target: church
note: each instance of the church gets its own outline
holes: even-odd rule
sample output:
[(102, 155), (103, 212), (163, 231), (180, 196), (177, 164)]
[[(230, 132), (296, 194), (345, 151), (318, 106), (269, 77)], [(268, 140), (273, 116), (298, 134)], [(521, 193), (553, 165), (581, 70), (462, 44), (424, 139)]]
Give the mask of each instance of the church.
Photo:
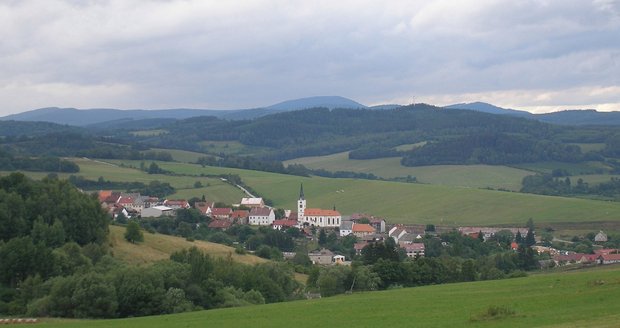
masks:
[(300, 194), (297, 206), (298, 221), (300, 226), (306, 225), (320, 227), (340, 227), (341, 221), (341, 214), (335, 210), (328, 210), (316, 208), (306, 208), (306, 201), (304, 196), (303, 183), (300, 188)]

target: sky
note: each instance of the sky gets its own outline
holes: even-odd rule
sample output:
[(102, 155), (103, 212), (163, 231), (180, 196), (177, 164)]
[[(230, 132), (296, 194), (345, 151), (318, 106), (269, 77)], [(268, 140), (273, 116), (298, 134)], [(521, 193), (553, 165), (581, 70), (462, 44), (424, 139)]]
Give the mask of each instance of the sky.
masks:
[(367, 105), (425, 103), (440, 105), (479, 101), (538, 113), (567, 109), (620, 110), (620, 0), (558, 1), (418, 0), (396, 1), (332, 0), (301, 1), (241, 0), (236, 1), (204, 0), (44, 0), (1, 0), (0, 8), (0, 116), (46, 107), (145, 109), (182, 108), (224, 109), (254, 108), (303, 97), (331, 95), (343, 96)]

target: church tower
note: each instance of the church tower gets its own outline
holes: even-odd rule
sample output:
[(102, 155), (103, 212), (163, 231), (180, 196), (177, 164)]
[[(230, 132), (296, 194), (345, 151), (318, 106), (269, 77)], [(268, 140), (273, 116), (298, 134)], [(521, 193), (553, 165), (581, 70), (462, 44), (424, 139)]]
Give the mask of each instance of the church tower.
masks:
[(300, 194), (299, 199), (297, 203), (297, 206), (298, 218), (301, 221), (305, 220), (304, 219), (304, 213), (306, 206), (306, 201), (304, 197), (303, 184), (301, 184), (300, 190)]

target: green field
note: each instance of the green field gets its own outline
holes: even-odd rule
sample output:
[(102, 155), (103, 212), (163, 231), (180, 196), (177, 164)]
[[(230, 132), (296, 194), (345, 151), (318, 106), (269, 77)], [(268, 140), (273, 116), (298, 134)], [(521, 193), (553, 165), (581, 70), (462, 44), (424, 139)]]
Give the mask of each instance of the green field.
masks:
[[(322, 299), (237, 308), (212, 310), (171, 315), (112, 320), (51, 321), (40, 323), (44, 327), (189, 327), (617, 327), (620, 320), (620, 266), (612, 266), (584, 271), (565, 273), (541, 274), (523, 278), (419, 287), (377, 292), (358, 293)], [(489, 309), (495, 306), (507, 309), (513, 314), (493, 317), (485, 316)]]
[(266, 151), (266, 148), (245, 145), (237, 141), (202, 141), (200, 144), (206, 152), (213, 154), (237, 155), (248, 156), (254, 156), (261, 153)]
[[(80, 165), (80, 172), (73, 175), (81, 176), (92, 180), (96, 180), (100, 177), (112, 181), (137, 181), (147, 184), (151, 181), (156, 180), (169, 183), (177, 189), (177, 193), (169, 196), (170, 199), (181, 198), (187, 199), (204, 195), (211, 201), (229, 203), (238, 203), (244, 194), (241, 190), (221, 181), (220, 179), (195, 176), (175, 176), (155, 174), (151, 175), (134, 168), (118, 166), (107, 162), (82, 158), (70, 159)], [(23, 172), (27, 175), (37, 179), (47, 176), (47, 173), (41, 172)], [(199, 188), (194, 188), (194, 184), (198, 181), (205, 187)], [(59, 174), (59, 178), (68, 178), (69, 174)], [(140, 166), (140, 161), (130, 163), (135, 167)], [(11, 172), (0, 172), (0, 175), (6, 175)]]
[(169, 133), (167, 130), (161, 129), (156, 129), (152, 130), (144, 130), (129, 132), (135, 136), (145, 137), (156, 136)]
[(607, 173), (611, 168), (603, 163), (599, 162), (570, 163), (552, 162), (539, 162), (537, 163), (531, 163), (512, 165), (513, 167), (541, 173), (551, 173), (555, 169), (561, 169), (565, 170), (572, 175), (585, 175)]
[[(295, 208), (300, 184), (304, 184), (305, 194), (309, 207), (331, 208), (335, 206), (344, 215), (360, 212), (383, 216), (391, 223), (427, 223), (458, 226), (467, 225), (489, 225), (522, 224), (530, 218), (539, 223), (615, 221), (620, 218), (620, 202), (613, 202), (574, 198), (546, 196), (470, 188), (354, 179), (333, 179), (318, 177), (302, 177), (239, 169), (212, 167), (184, 163), (158, 162), (161, 168), (178, 173), (182, 176), (158, 175), (149, 175), (138, 170), (85, 159), (76, 159), (82, 170), (79, 174), (94, 180), (101, 176), (107, 179), (119, 181), (144, 181), (157, 180), (169, 182), (179, 190), (172, 198), (201, 197), (203, 193), (210, 200), (237, 204), (243, 195), (241, 191), (217, 179), (200, 177), (200, 174), (238, 174), (244, 182), (264, 197), (271, 199), (275, 206), (290, 209)], [(197, 180), (210, 185), (203, 189), (193, 189), (193, 185)], [(127, 165), (139, 165), (138, 161), (114, 161)], [(35, 177), (43, 177), (44, 173), (27, 173)]]
[(483, 225), (522, 224), (531, 218), (538, 223), (597, 221), (614, 221), (620, 219), (620, 203), (585, 199), (547, 196), (469, 188), (355, 179), (335, 179), (316, 177), (309, 178), (247, 170), (213, 167), (203, 167), (193, 164), (158, 162), (162, 168), (181, 174), (238, 174), (244, 182), (263, 196), (272, 200), (276, 207), (295, 208), (299, 190), (300, 183), (304, 184), (305, 194), (309, 207), (331, 208), (335, 205), (339, 211), (346, 215), (358, 212), (364, 212), (386, 217), (390, 223), (429, 223), (447, 225)]
[(189, 163), (196, 163), (199, 158), (207, 155), (205, 154), (196, 152), (174, 149), (152, 148), (142, 153), (147, 152), (153, 151), (160, 152), (165, 152), (170, 153), (174, 161)]
[(520, 189), (523, 177), (533, 174), (531, 171), (503, 166), (477, 165), (444, 165), (413, 167), (401, 166), (399, 157), (362, 160), (348, 159), (348, 152), (344, 152), (330, 155), (300, 158), (284, 162), (285, 165), (297, 163), (312, 169), (324, 169), (330, 171), (347, 171), (371, 173), (384, 178), (405, 177), (409, 175), (416, 177), (419, 182), (424, 183), (475, 188), (487, 188), (511, 190), (516, 191)]

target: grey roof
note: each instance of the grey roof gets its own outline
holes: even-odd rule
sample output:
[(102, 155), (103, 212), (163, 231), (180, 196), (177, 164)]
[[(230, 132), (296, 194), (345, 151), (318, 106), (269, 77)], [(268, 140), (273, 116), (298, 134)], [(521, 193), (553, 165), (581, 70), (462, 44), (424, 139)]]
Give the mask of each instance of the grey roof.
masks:
[(353, 225), (353, 221), (342, 221), (340, 226), (340, 230), (352, 230)]

